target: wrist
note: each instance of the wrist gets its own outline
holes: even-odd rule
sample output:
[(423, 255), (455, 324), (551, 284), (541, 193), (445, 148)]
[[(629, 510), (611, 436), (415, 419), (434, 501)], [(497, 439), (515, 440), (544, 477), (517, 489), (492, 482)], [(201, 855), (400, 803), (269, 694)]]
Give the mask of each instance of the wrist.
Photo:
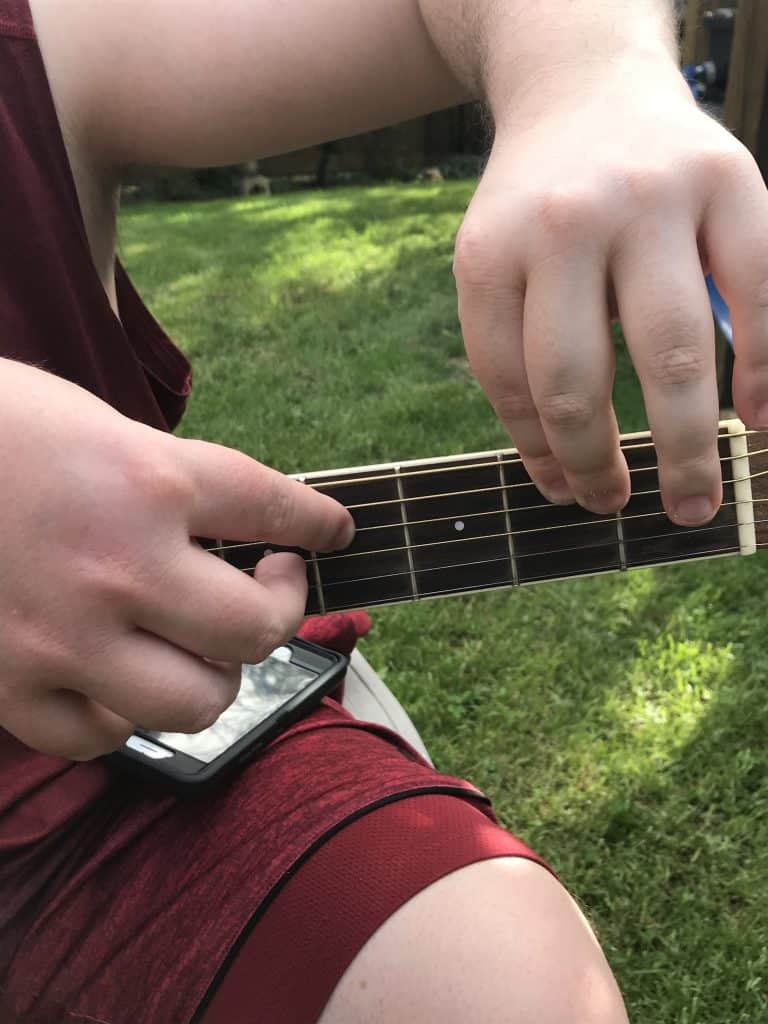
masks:
[(481, 85), (488, 104), (496, 117), (503, 117), (508, 109), (538, 90), (575, 94), (604, 77), (614, 75), (626, 66), (636, 74), (641, 68), (645, 77), (677, 74), (679, 59), (672, 0), (552, 0), (542, 0), (534, 7), (523, 10), (512, 0), (496, 5), (492, 16), (487, 6), (481, 42)]
[(576, 111), (584, 112), (591, 103), (606, 101), (610, 105), (612, 97), (633, 93), (648, 110), (657, 102), (662, 115), (676, 95), (684, 103), (694, 104), (690, 90), (680, 72), (675, 55), (662, 45), (634, 45), (607, 56), (561, 56), (523, 76), (499, 74), (488, 80), (487, 99), (497, 131), (518, 131), (535, 125), (548, 116)]

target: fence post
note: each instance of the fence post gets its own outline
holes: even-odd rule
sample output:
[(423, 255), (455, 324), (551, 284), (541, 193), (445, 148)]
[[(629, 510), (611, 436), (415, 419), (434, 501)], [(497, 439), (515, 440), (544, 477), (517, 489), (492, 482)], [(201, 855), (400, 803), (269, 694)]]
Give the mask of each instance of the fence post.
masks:
[(685, 30), (683, 39), (682, 52), (683, 64), (696, 64), (704, 60), (707, 54), (707, 34), (704, 25), (704, 12), (713, 9), (716, 5), (716, 0), (686, 0), (685, 7)]
[(760, 146), (760, 131), (768, 79), (768, 8), (763, 0), (740, 0), (736, 15), (735, 28), (724, 114), (725, 123), (757, 157)]

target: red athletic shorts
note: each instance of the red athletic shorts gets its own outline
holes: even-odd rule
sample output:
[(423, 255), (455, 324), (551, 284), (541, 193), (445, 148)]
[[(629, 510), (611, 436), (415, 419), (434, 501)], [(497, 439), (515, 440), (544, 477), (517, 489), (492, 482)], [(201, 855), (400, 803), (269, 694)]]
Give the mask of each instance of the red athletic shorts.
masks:
[[(220, 968), (194, 1020), (200, 1024), (314, 1024), (347, 967), (374, 932), (405, 903), (432, 882), (471, 863), (502, 856), (522, 856), (544, 864), (520, 840), (498, 826), (488, 803), (465, 796), (426, 792), (421, 795), (394, 797), (351, 819), (313, 851), (296, 871), (288, 873), (270, 894)], [(303, 630), (311, 640), (348, 651), (369, 625), (367, 617), (356, 614), (309, 620)]]
[(502, 856), (523, 856), (539, 861), (520, 841), (494, 823), (487, 809), (480, 809), (467, 800), (445, 795), (425, 795), (402, 799), (369, 812), (343, 828), (316, 851), (296, 874), (289, 876), (243, 936), (212, 985), (209, 994), (194, 1021), (204, 1024), (315, 1024), (341, 976), (368, 939), (396, 911), (426, 886), (451, 872), (475, 862)]
[[(389, 729), (356, 721), (337, 702), (326, 699), (321, 707), (276, 740), (238, 776), (204, 799), (186, 801), (140, 789), (133, 782), (98, 778), (99, 766), (66, 766), (10, 815), (31, 842), (0, 858), (0, 1022), (8, 1024), (314, 1024), (341, 976), (369, 937), (406, 901), (440, 877), (473, 862), (504, 855), (538, 859), (525, 845), (496, 824), (487, 798), (468, 782), (438, 773)], [(56, 831), (33, 843), (38, 807), (66, 806), (67, 793), (91, 780), (94, 798)]]

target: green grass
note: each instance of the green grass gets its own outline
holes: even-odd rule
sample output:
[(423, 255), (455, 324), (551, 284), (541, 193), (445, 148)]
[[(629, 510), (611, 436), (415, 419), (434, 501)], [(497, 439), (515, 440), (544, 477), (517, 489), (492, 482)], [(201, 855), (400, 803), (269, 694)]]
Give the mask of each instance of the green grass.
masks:
[[(380, 610), (364, 650), (411, 713), (440, 770), (468, 777), (492, 796), (502, 821), (549, 859), (589, 912), (623, 988), (632, 1020), (677, 1024), (765, 1024), (768, 1020), (768, 695), (768, 653), (764, 640), (768, 558), (730, 559)], [(122, 255), (152, 309), (196, 364), (196, 389), (182, 432), (233, 445), (289, 473), (498, 447), (507, 443), (463, 357), (451, 271), (453, 238), (472, 190), (463, 182), (437, 186), (388, 187), (183, 206), (136, 206), (123, 212)], [(644, 417), (635, 378), (620, 350), (615, 399), (623, 431), (643, 428)]]

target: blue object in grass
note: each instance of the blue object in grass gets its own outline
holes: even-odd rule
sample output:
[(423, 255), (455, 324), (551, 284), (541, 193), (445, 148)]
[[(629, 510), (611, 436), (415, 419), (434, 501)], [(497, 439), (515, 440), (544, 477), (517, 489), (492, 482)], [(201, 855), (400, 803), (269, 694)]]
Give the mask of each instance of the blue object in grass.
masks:
[(722, 335), (731, 347), (733, 347), (733, 334), (731, 318), (729, 308), (714, 283), (710, 275), (706, 280), (713, 315)]

